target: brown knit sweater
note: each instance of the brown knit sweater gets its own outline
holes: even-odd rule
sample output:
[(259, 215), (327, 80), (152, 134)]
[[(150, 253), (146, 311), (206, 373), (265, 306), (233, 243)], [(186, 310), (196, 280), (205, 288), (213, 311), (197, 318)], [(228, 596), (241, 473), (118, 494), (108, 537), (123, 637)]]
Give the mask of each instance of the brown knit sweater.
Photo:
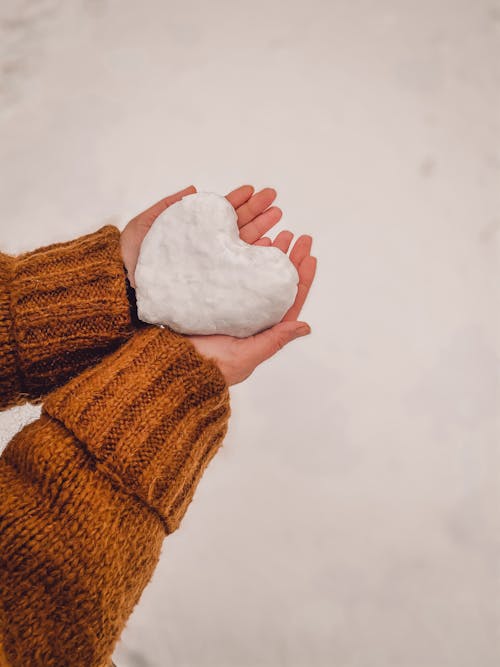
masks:
[(49, 391), (41, 417), (13, 437), (0, 458), (0, 667), (102, 667), (109, 664), (114, 647), (155, 568), (164, 537), (178, 527), (202, 475), (225, 435), (229, 413), (228, 388), (216, 364), (200, 355), (188, 339), (163, 328), (145, 327), (134, 333), (119, 248), (119, 231), (109, 226), (96, 233), (66, 244), (60, 244), (15, 258), (0, 255), (0, 408), (5, 408), (29, 399), (39, 400)]

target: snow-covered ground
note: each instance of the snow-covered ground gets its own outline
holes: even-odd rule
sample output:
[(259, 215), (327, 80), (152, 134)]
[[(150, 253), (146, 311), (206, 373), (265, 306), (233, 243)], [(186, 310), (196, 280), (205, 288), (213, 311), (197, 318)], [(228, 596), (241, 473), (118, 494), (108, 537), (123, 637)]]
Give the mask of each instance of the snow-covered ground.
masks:
[[(0, 6), (1, 97), (0, 128), (0, 248), (14, 252), (89, 232), (111, 219), (119, 225), (157, 199), (190, 183), (221, 194), (243, 182), (276, 186), (285, 215), (280, 227), (314, 235), (320, 273), (303, 317), (312, 324), (313, 336), (294, 343), (233, 392), (231, 429), (224, 446), (207, 470), (180, 530), (166, 540), (159, 567), (127, 627), (114, 657), (119, 667), (492, 667), (500, 663), (499, 323), (500, 149), (500, 3), (496, 0), (287, 0), (225, 0), (168, 2), (161, 0), (3, 0)], [(38, 410), (25, 408), (0, 415), (1, 445)]]

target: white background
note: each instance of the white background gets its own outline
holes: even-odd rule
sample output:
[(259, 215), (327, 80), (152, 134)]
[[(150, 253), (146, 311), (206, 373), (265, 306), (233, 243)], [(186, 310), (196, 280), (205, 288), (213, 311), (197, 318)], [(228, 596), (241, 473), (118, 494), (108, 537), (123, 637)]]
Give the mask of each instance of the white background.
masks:
[[(500, 663), (499, 323), (500, 147), (500, 4), (494, 0), (339, 0), (106, 1), (4, 0), (1, 5), (0, 248), (14, 252), (87, 233), (112, 220), (119, 226), (155, 200), (189, 184), (223, 194), (240, 183), (277, 187), (285, 215), (281, 228), (312, 234), (319, 263), (317, 282), (302, 316), (313, 328), (312, 336), (295, 342), (232, 393), (233, 418), (225, 444), (207, 470), (179, 531), (166, 540), (158, 570), (128, 624), (114, 657), (120, 667), (494, 667)], [(1, 445), (37, 410), (24, 407), (0, 416)]]

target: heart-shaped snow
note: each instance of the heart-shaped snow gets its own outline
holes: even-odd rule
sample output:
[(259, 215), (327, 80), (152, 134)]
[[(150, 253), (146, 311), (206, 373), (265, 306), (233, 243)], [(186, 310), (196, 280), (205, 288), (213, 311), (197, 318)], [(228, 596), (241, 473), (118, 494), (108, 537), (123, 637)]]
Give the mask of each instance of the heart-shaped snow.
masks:
[(187, 196), (167, 209), (155, 222), (143, 241), (135, 274), (138, 315), (142, 321), (157, 324), (165, 324), (183, 334), (227, 334), (244, 338), (279, 322), (294, 301), (297, 293), (298, 273), (286, 254), (276, 248), (249, 245), (239, 238), (236, 212), (226, 198), (212, 193), (199, 193)]

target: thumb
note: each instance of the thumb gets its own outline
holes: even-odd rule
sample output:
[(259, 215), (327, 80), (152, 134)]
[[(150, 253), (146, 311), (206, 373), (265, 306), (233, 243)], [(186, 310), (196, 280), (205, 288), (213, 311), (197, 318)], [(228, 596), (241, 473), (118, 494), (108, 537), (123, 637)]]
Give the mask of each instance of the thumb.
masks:
[(304, 322), (288, 321), (284, 321), (254, 336), (253, 343), (253, 352), (254, 360), (256, 365), (271, 357), (275, 354), (287, 344), (295, 339), (309, 334), (311, 330), (308, 324)]

